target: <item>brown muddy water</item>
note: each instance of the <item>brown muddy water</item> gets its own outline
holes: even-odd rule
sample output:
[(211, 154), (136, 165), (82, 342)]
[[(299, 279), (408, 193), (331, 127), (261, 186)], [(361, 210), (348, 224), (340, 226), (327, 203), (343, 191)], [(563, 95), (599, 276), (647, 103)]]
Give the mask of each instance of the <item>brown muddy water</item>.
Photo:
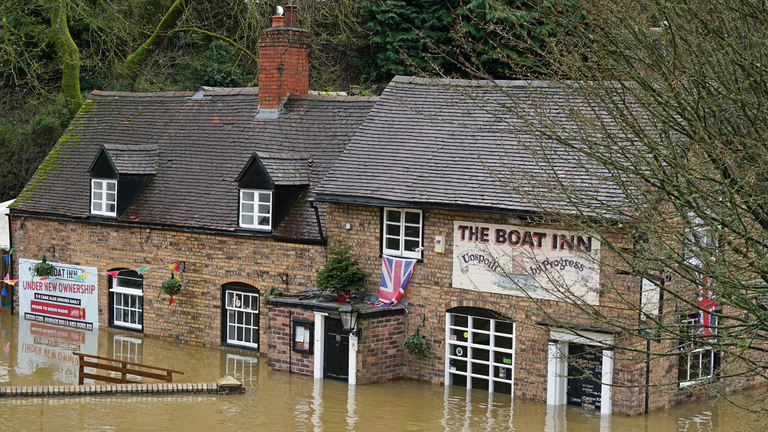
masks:
[[(439, 386), (406, 380), (352, 387), (343, 382), (273, 372), (266, 366), (265, 359), (215, 348), (202, 348), (125, 333), (102, 330), (87, 332), (31, 323), (10, 314), (6, 307), (0, 315), (0, 386), (77, 384), (77, 358), (70, 355), (73, 350), (183, 371), (186, 375), (174, 377), (174, 382), (211, 382), (228, 373), (243, 381), (248, 393), (242, 395), (199, 395), (48, 397), (0, 399), (0, 431), (284, 431), (526, 431), (567, 432), (596, 431), (604, 432), (721, 431), (766, 429), (766, 422), (751, 416), (742, 416), (739, 410), (723, 402), (706, 402), (679, 407), (638, 417), (606, 416), (576, 407), (552, 407), (542, 403), (460, 388)], [(750, 401), (750, 394), (741, 394), (741, 401)]]

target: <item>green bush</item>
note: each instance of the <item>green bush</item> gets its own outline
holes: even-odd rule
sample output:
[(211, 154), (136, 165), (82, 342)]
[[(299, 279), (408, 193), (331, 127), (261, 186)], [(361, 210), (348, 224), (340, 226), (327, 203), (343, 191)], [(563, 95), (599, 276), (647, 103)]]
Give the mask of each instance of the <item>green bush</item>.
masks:
[(318, 273), (316, 280), (318, 288), (335, 293), (340, 293), (346, 290), (349, 290), (362, 288), (365, 275), (358, 267), (359, 263), (357, 259), (352, 259), (351, 254), (352, 245), (347, 244), (343, 239), (339, 238), (331, 239), (331, 244), (327, 247), (326, 252), (329, 257), (328, 261)]

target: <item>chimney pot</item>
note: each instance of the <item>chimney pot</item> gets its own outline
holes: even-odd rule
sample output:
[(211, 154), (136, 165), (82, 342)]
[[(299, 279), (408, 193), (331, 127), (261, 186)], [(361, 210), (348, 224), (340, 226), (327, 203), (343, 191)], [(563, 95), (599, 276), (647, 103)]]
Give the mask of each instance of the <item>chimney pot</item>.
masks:
[(276, 15), (272, 17), (272, 27), (280, 27), (285, 25), (285, 17)]
[(294, 28), (298, 28), (297, 17), (297, 5), (289, 5), (284, 7), (285, 26)]

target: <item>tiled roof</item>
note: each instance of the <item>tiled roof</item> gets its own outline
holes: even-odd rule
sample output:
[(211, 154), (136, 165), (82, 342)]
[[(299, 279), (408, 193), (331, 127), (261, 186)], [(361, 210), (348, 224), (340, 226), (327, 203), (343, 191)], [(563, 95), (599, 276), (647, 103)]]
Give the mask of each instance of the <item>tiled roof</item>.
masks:
[(130, 145), (110, 144), (104, 146), (117, 170), (121, 174), (153, 175), (157, 173), (157, 169), (156, 165), (158, 153), (158, 147), (156, 144), (148, 145)]
[[(306, 198), (314, 197), (313, 187), (322, 179), (341, 153), (374, 104), (375, 99), (347, 97), (290, 97), (277, 120), (253, 120), (259, 104), (256, 89), (212, 89), (202, 98), (192, 98), (195, 92), (139, 93), (93, 91), (66, 132), (19, 196), (14, 212), (54, 214), (79, 219), (89, 219), (90, 179), (88, 169), (102, 145), (112, 149), (157, 146), (157, 173), (130, 207), (117, 220), (121, 222), (228, 231), (238, 231), (238, 186), (235, 180), (253, 153), (300, 153), (305, 160), (313, 160), (307, 167), (311, 181), (309, 192), (275, 231), (275, 235), (314, 240), (320, 239), (315, 212)], [(325, 205), (319, 206), (321, 223), (325, 220)], [(293, 174), (294, 181), (301, 175)]]
[[(622, 203), (623, 196), (618, 188), (606, 182), (599, 169), (582, 161), (578, 162), (566, 152), (537, 155), (539, 140), (526, 131), (525, 121), (513, 115), (509, 105), (526, 101), (569, 127), (565, 110), (589, 109), (566, 97), (558, 86), (544, 82), (497, 82), (498, 86), (479, 81), (428, 80), (409, 77), (396, 77), (388, 86), (344, 153), (316, 190), (318, 200), (330, 202), (380, 202), (418, 207), (471, 208), (484, 211), (527, 212), (539, 213), (541, 203), (548, 212), (572, 212), (574, 206), (548, 193), (545, 183), (527, 182), (515, 184), (509, 180), (509, 172), (528, 173), (530, 177), (560, 182), (580, 194), (582, 199), (596, 199), (609, 203)], [(543, 202), (532, 203), (530, 197), (540, 192)]]
[(304, 153), (272, 153), (258, 152), (257, 155), (272, 179), (275, 185), (306, 185), (310, 184), (310, 167), (311, 155)]

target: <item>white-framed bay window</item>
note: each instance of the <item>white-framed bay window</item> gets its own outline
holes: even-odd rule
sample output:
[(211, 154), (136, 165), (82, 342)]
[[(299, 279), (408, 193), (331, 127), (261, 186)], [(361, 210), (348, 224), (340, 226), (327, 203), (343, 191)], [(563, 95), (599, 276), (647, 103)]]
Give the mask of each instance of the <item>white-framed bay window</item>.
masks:
[(422, 255), (422, 246), (423, 216), (422, 211), (409, 209), (388, 208), (384, 208), (383, 223), (382, 246), (382, 252), (384, 255), (421, 259)]
[(240, 189), (240, 202), (239, 223), (242, 228), (271, 229), (272, 225), (272, 191), (262, 190)]
[(113, 278), (110, 290), (111, 323), (113, 327), (120, 327), (135, 330), (143, 330), (143, 278), (134, 271), (123, 270), (117, 277)]
[(116, 216), (117, 190), (117, 180), (96, 179), (92, 179), (91, 200), (91, 214), (107, 216)]

